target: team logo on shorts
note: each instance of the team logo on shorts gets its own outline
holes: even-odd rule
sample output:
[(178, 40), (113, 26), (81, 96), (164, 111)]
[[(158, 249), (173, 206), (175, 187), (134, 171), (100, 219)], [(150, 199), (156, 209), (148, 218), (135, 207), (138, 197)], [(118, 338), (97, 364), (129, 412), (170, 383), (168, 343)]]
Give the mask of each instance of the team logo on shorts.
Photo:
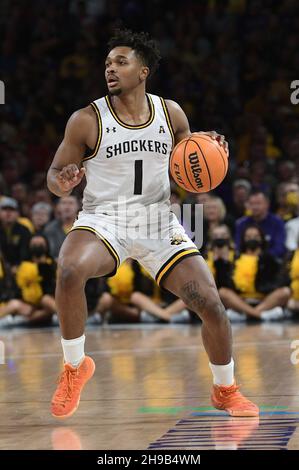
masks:
[(178, 245), (184, 242), (188, 241), (186, 237), (182, 234), (181, 233), (177, 233), (173, 235), (170, 240), (171, 241), (171, 245)]

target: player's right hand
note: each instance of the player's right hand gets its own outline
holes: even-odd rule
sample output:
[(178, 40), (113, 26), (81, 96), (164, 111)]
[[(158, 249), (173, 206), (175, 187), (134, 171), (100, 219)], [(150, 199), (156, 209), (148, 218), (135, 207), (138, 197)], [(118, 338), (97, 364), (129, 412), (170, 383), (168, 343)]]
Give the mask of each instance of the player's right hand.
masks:
[(85, 174), (85, 169), (83, 166), (80, 170), (76, 164), (70, 164), (64, 167), (63, 167), (61, 171), (57, 174), (57, 182), (61, 191), (66, 192), (70, 191), (72, 189), (80, 183), (82, 179)]

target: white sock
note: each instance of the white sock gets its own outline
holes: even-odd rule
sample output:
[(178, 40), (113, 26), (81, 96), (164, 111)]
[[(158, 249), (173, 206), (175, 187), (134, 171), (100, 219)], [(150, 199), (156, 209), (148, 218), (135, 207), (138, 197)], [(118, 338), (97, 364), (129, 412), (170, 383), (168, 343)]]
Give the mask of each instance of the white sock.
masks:
[(74, 367), (78, 367), (78, 366), (85, 356), (84, 351), (85, 336), (84, 333), (81, 337), (69, 340), (62, 338), (61, 339), (62, 349), (63, 347), (64, 359), (65, 363), (69, 363), (70, 364)]
[(231, 359), (230, 363), (225, 365), (216, 365), (209, 363), (209, 365), (213, 375), (213, 381), (214, 385), (220, 385), (229, 386), (233, 384), (234, 382), (234, 361), (235, 360)]

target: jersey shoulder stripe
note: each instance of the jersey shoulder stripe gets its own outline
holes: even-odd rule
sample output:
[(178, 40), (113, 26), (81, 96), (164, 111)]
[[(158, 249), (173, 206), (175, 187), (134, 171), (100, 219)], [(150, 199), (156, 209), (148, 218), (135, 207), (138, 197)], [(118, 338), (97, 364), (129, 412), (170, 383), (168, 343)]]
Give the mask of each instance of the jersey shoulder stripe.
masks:
[(169, 112), (166, 105), (164, 98), (160, 97), (161, 102), (167, 124), (172, 138), (172, 142), (174, 148), (175, 145), (175, 141), (174, 132), (170, 117)]
[[(89, 160), (93, 158), (97, 155), (101, 142), (102, 138), (102, 123), (100, 111), (98, 107), (95, 102), (91, 102), (93, 103), (90, 103), (95, 113), (97, 118), (98, 130), (98, 135), (97, 139), (96, 144), (93, 150), (90, 150), (82, 160), (83, 162)], [(91, 153), (91, 155), (88, 154)]]

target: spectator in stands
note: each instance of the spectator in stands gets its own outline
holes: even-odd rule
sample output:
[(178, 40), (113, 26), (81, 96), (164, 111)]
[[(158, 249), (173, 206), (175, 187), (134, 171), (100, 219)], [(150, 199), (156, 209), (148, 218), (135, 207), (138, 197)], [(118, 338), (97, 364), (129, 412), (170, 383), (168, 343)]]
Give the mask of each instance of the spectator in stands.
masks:
[(30, 212), (29, 208), (28, 195), (28, 188), (26, 184), (24, 183), (19, 182), (14, 184), (13, 185), (11, 191), (11, 196), (17, 201), (19, 210), (21, 216), (25, 216), (28, 217)]
[[(173, 318), (178, 321), (184, 317), (189, 319), (188, 311), (186, 311), (184, 303), (171, 294), (162, 292), (155, 282), (143, 268), (135, 261), (128, 259), (118, 268), (117, 274), (107, 280), (106, 292), (100, 298), (97, 309), (104, 316), (108, 311), (109, 322), (126, 322), (155, 321), (169, 322)], [(175, 314), (182, 314), (181, 317)]]
[(276, 199), (277, 205), (276, 214), (285, 222), (295, 218), (298, 214), (299, 200), (299, 184), (292, 182), (283, 182), (278, 185), (276, 192)]
[(23, 225), (17, 222), (18, 217), (19, 215), (17, 202), (11, 198), (5, 197), (1, 199), (0, 206), (0, 244), (1, 250), (5, 255), (5, 259), (10, 268), (15, 271), (16, 268), (21, 262), (29, 257), (29, 243), (31, 236), (30, 231)]
[(204, 223), (203, 232), (204, 246), (208, 246), (207, 245), (211, 239), (211, 233), (214, 228), (224, 223), (230, 226), (233, 226), (233, 221), (231, 217), (226, 215), (226, 208), (223, 202), (219, 197), (213, 195), (208, 198), (206, 203), (204, 205)]
[(26, 314), (28, 311), (28, 309), (22, 310), (21, 301), (17, 300), (18, 294), (18, 290), (13, 277), (10, 272), (6, 265), (5, 261), (2, 254), (0, 252), (0, 327), (6, 323), (6, 317), (13, 315), (21, 311), (21, 314)]
[(229, 227), (223, 224), (216, 227), (212, 230), (210, 242), (208, 246), (207, 259), (207, 263), (214, 277), (218, 289), (223, 287), (234, 288), (232, 280), (232, 276), (235, 256), (234, 245)]
[(296, 250), (297, 246), (298, 246), (299, 236), (299, 217), (296, 218), (291, 220), (286, 224), (286, 231), (287, 235), (286, 242), (286, 246), (287, 250), (292, 251)]
[(282, 266), (280, 262), (267, 251), (265, 236), (258, 225), (251, 225), (246, 227), (242, 236), (240, 243), (240, 255), (234, 263), (231, 281), (231, 288), (221, 287), (219, 291), (220, 296), (227, 310), (228, 315), (231, 320), (235, 320), (246, 319), (246, 316), (264, 320), (278, 320), (284, 318), (285, 314), (283, 307), (285, 307), (291, 295), (290, 288), (286, 286), (286, 281), (282, 275)]
[[(288, 221), (285, 226), (286, 230), (286, 248), (289, 252), (293, 252), (298, 249), (299, 243), (299, 215), (291, 220)], [(298, 202), (296, 210), (296, 211), (298, 215), (299, 209), (299, 204)]]
[[(30, 259), (21, 263), (17, 270), (16, 277), (17, 284), (20, 290), (21, 296), (21, 305), (23, 309), (27, 307), (26, 318), (31, 323), (40, 323), (49, 322), (56, 310), (54, 295), (55, 290), (56, 270), (56, 264), (53, 259), (49, 256), (49, 246), (46, 238), (40, 235), (34, 235), (30, 241)], [(20, 314), (21, 312), (16, 312)]]
[(35, 203), (31, 210), (31, 218), (34, 228), (35, 234), (42, 234), (47, 224), (49, 223), (52, 211), (52, 207), (48, 204), (43, 202)]
[(291, 289), (292, 295), (290, 301), (289, 299), (288, 307), (289, 309), (298, 313), (299, 311), (299, 241), (298, 239), (297, 248), (294, 252), (291, 260), (289, 264), (289, 273), (291, 285)]
[(247, 204), (251, 190), (251, 185), (249, 181), (245, 179), (238, 179), (233, 182), (232, 189), (232, 198), (233, 202), (232, 206), (230, 206), (229, 210), (229, 214), (233, 217), (235, 221), (245, 215), (246, 210), (247, 208)]
[(55, 219), (46, 226), (44, 230), (44, 234), (47, 238), (49, 242), (50, 250), (50, 254), (54, 259), (58, 258), (59, 251), (62, 244), (67, 234), (71, 228), (76, 218), (79, 209), (79, 205), (77, 197), (72, 195), (61, 198), (58, 202), (56, 208)]
[(236, 222), (236, 234), (235, 239), (237, 248), (240, 252), (241, 246), (241, 240), (242, 234), (246, 228), (254, 223), (259, 226), (265, 235), (268, 246), (269, 254), (278, 258), (282, 258), (285, 253), (285, 228), (282, 219), (270, 212), (269, 209), (270, 202), (268, 196), (264, 193), (260, 191), (252, 192), (248, 200), (248, 209), (251, 215), (243, 217)]

